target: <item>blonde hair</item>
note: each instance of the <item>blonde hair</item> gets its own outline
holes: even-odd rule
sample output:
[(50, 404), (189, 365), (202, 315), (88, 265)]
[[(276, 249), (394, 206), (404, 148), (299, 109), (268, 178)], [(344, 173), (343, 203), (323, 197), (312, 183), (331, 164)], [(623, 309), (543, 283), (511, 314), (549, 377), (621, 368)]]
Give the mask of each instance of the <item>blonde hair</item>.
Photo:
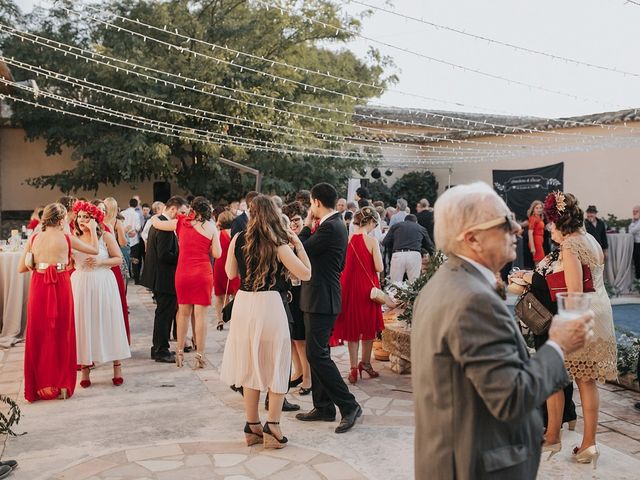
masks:
[(65, 219), (67, 212), (66, 208), (60, 203), (52, 203), (45, 206), (43, 212), (41, 220), (42, 227), (42, 231), (45, 231), (47, 227), (51, 226), (51, 227), (59, 225), (61, 221)]
[(434, 229), (436, 246), (446, 254), (456, 253), (459, 242), (456, 237), (475, 225), (492, 220), (500, 209), (503, 216), (509, 210), (504, 202), (490, 186), (482, 182), (476, 182), (471, 184), (456, 186), (445, 191), (437, 200), (434, 207)]
[(380, 224), (380, 218), (378, 213), (375, 207), (366, 206), (355, 212), (352, 222), (356, 225), (363, 227), (371, 223), (375, 222), (376, 224)]
[(116, 200), (112, 197), (106, 197), (103, 201), (106, 207), (106, 212), (104, 220), (104, 224), (111, 226), (115, 223), (118, 212), (118, 205)]
[(527, 211), (527, 218), (531, 217), (534, 213), (535, 209), (537, 206), (538, 205), (540, 205), (544, 207), (544, 203), (542, 201), (538, 200), (534, 200)]

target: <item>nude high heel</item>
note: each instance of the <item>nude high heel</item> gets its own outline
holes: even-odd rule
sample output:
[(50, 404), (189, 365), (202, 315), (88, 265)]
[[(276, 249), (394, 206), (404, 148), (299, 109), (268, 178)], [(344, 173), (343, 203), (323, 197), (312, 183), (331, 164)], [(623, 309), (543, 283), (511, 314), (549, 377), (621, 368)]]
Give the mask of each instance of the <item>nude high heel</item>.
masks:
[(600, 454), (599, 450), (596, 445), (588, 447), (581, 451), (575, 454), (575, 458), (578, 463), (585, 464), (592, 463), (594, 471), (597, 467), (597, 462), (599, 458)]
[(203, 354), (197, 353), (195, 354), (194, 363), (192, 369), (196, 370), (197, 369), (201, 369), (205, 368), (206, 364)]
[(547, 457), (547, 461), (549, 461), (552, 457), (554, 455), (560, 452), (562, 447), (560, 442), (552, 444), (550, 444), (545, 443), (542, 447), (542, 453), (544, 453), (549, 452), (549, 456)]
[(178, 368), (182, 368), (183, 364), (184, 354), (184, 350), (178, 350), (175, 357), (176, 361), (176, 365)]

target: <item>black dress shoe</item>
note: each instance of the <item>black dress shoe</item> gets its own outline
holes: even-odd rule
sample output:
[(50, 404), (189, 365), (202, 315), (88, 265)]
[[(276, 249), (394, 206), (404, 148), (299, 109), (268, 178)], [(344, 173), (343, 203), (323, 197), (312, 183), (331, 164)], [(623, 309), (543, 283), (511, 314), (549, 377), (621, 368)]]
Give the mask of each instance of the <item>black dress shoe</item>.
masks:
[(151, 347), (150, 352), (150, 358), (153, 360), (155, 360), (157, 356), (157, 352), (155, 348), (153, 347)]
[(344, 433), (351, 429), (355, 425), (357, 418), (362, 415), (362, 408), (358, 405), (353, 411), (343, 416), (338, 427), (337, 426), (334, 433)]
[(333, 422), (335, 419), (335, 412), (331, 413), (332, 412), (325, 412), (321, 410), (315, 408), (310, 411), (306, 413), (300, 413), (296, 415), (296, 419), (303, 421), (318, 421)]
[(5, 461), (0, 461), (0, 466), (7, 466), (14, 470), (17, 468), (18, 464), (18, 462), (14, 460), (7, 460)]
[[(291, 403), (285, 397), (283, 403), (282, 411), (285, 412), (297, 411), (300, 410), (300, 405)], [(265, 410), (269, 411), (269, 399), (268, 394), (265, 399)]]
[(0, 479), (1, 479), (5, 478), (11, 474), (12, 470), (12, 468), (8, 466), (3, 466), (0, 466)]
[(640, 402), (636, 402), (638, 403), (635, 403), (634, 407), (638, 410), (640, 410)]
[(158, 353), (156, 356), (155, 361), (159, 363), (175, 363), (176, 359), (175, 354), (174, 352), (168, 352), (166, 353)]

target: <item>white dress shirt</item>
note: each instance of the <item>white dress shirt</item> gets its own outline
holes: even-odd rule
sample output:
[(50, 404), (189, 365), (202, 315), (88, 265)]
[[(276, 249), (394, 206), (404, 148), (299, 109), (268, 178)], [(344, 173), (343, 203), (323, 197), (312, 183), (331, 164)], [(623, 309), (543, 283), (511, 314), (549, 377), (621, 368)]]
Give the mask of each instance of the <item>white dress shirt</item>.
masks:
[(121, 212), (124, 219), (123, 223), (125, 231), (130, 230), (135, 230), (136, 235), (132, 237), (127, 233), (126, 236), (128, 240), (129, 246), (135, 246), (140, 242), (140, 238), (139, 234), (141, 230), (140, 218), (137, 211), (134, 208), (130, 207)]

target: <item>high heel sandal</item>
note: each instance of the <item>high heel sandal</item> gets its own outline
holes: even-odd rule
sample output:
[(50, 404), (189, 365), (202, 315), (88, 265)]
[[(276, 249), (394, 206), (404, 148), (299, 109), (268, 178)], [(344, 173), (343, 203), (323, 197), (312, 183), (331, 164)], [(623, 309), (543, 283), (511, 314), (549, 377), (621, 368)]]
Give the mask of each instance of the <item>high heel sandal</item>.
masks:
[(307, 395), (311, 393), (312, 389), (311, 387), (307, 388), (303, 387), (300, 387), (298, 394), (302, 396)]
[(60, 400), (65, 400), (69, 398), (68, 395), (68, 390), (65, 388), (60, 389), (59, 395), (56, 398)]
[(289, 381), (289, 388), (293, 388), (301, 384), (303, 380), (303, 375), (301, 375), (297, 378)]
[(247, 446), (251, 446), (263, 442), (263, 434), (261, 430), (258, 434), (251, 429), (251, 425), (260, 425), (261, 427), (261, 422), (246, 422), (244, 429), (245, 437)]
[(349, 376), (348, 377), (348, 381), (352, 384), (356, 384), (357, 382), (358, 372), (358, 368), (356, 367), (352, 367), (350, 370)]
[(585, 464), (592, 463), (594, 471), (597, 467), (597, 462), (600, 454), (599, 450), (596, 445), (592, 445), (579, 452), (575, 452), (575, 458), (578, 463)]
[(568, 425), (568, 429), (571, 431), (575, 431), (576, 426), (577, 422), (577, 420), (575, 419), (567, 422), (566, 422)]
[(192, 369), (196, 370), (197, 369), (203, 369), (206, 365), (206, 363), (203, 355), (199, 353), (195, 353), (194, 363)]
[[(115, 377), (115, 375), (112, 379), (112, 382), (114, 386), (121, 386), (123, 383), (124, 382), (123, 377)], [(120, 367), (121, 367), (121, 363), (119, 361), (116, 365), (116, 363), (113, 364), (114, 370), (114, 376), (115, 374), (115, 368)]]
[[(89, 379), (85, 379), (87, 380), (81, 380), (80, 385), (83, 388), (87, 388), (91, 386), (91, 380)], [(82, 366), (81, 370), (84, 372), (86, 369), (86, 371), (90, 371), (90, 367), (88, 366)]]
[(184, 354), (184, 350), (178, 350), (175, 357), (176, 361), (176, 365), (178, 368), (182, 368), (183, 364)]
[(558, 443), (550, 444), (546, 444), (548, 443), (543, 444), (541, 453), (544, 453), (549, 452), (549, 456), (547, 457), (547, 461), (549, 461), (552, 457), (554, 455), (560, 452), (561, 450), (561, 442), (556, 442)]
[(361, 379), (362, 377), (362, 372), (363, 370), (368, 374), (370, 378), (374, 378), (379, 377), (379, 373), (375, 371), (370, 363), (364, 363), (361, 361), (358, 365), (358, 369), (360, 376)]
[(280, 440), (273, 434), (268, 425), (279, 425), (280, 422), (271, 422), (267, 421), (263, 427), (263, 434), (264, 448), (269, 448), (280, 449), (284, 447), (288, 441), (287, 437), (283, 436)]

